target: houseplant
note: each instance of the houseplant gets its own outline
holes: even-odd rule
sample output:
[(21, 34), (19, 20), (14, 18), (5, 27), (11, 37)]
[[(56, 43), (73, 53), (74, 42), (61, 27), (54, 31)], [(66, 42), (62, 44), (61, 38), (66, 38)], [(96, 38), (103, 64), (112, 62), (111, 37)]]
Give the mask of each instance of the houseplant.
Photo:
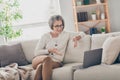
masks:
[(105, 31), (105, 27), (102, 27), (101, 29), (101, 33), (103, 33), (104, 35)]
[(0, 0), (0, 7), (1, 5), (0, 12), (0, 35), (4, 37), (6, 39), (4, 40), (11, 39), (17, 37), (21, 35), (22, 31), (21, 29), (17, 30), (14, 30), (13, 27), (13, 22), (19, 20), (17, 19), (22, 19), (22, 15), (19, 8), (20, 4), (19, 5), (19, 0)]
[(92, 19), (92, 20), (96, 20), (96, 12), (94, 10), (91, 15)]

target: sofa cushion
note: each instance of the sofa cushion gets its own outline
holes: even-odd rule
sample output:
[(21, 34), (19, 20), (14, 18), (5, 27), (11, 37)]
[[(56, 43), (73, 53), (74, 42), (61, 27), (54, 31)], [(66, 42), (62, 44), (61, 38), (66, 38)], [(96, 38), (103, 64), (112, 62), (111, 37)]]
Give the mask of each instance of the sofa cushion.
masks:
[(88, 68), (76, 70), (74, 73), (74, 79), (72, 80), (120, 80), (120, 74), (119, 76), (120, 72), (120, 64), (116, 64), (114, 65), (101, 65), (93, 66)]
[(38, 43), (38, 39), (36, 40), (34, 40), (22, 41), (21, 44), (26, 57), (26, 59), (27, 59), (29, 63), (31, 63), (34, 56), (34, 52), (37, 44)]
[(75, 66), (82, 65), (82, 63), (69, 63), (71, 64), (66, 64), (62, 67), (54, 69), (53, 72), (52, 76), (52, 80), (73, 80), (73, 76), (74, 68), (73, 67)]
[(91, 49), (95, 49), (102, 48), (102, 46), (105, 40), (110, 36), (120, 36), (120, 32), (111, 32), (113, 33), (101, 34), (93, 34), (91, 38)]
[[(82, 63), (71, 63), (67, 64), (64, 64), (62, 67), (53, 69), (52, 78), (51, 80), (73, 80), (73, 73), (75, 69), (75, 68), (73, 67), (82, 65)], [(37, 70), (33, 70), (31, 74), (31, 76), (32, 80), (34, 80), (35, 75), (36, 71)], [(28, 67), (32, 68), (32, 65), (25, 65)]]
[(118, 58), (117, 57), (120, 51), (120, 36), (115, 36), (117, 37), (111, 37), (107, 38), (103, 45), (103, 51), (102, 62), (107, 64), (111, 64), (115, 62), (114, 61)]
[(91, 47), (92, 51), (94, 49), (102, 48), (102, 46), (104, 42), (109, 36), (110, 35), (102, 34), (93, 34), (92, 37)]
[[(20, 66), (28, 64), (27, 60), (26, 59), (22, 48), (20, 43), (12, 45), (2, 45), (3, 51), (0, 55), (1, 56), (0, 61), (1, 61), (1, 65), (2, 67), (8, 65), (12, 63), (18, 63), (19, 66), (20, 64)], [(1, 52), (1, 51), (0, 50), (0, 52)]]
[(81, 39), (78, 43), (78, 46), (74, 48), (73, 44), (74, 46), (73, 39), (70, 39), (70, 42), (69, 40), (67, 50), (65, 56), (63, 63), (64, 62), (65, 63), (78, 62), (83, 62), (83, 59), (84, 51), (86, 51), (90, 50), (90, 37), (91, 36), (87, 35)]

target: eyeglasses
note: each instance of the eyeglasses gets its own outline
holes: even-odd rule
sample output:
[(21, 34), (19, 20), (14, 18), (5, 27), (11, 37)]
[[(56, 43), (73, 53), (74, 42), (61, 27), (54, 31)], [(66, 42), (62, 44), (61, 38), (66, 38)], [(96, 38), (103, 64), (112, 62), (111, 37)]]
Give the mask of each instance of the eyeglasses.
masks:
[(62, 29), (63, 25), (62, 24), (60, 25), (53, 26), (56, 28), (61, 27)]

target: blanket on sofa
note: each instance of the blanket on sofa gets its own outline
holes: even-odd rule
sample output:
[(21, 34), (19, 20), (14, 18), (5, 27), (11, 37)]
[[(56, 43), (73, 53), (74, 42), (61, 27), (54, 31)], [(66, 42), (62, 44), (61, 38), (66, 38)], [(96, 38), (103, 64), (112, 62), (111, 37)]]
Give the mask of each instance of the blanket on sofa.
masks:
[(31, 68), (24, 66), (18, 66), (18, 64), (17, 63), (13, 63), (7, 66), (3, 67), (0, 68), (0, 80), (31, 80), (31, 74), (32, 68)]

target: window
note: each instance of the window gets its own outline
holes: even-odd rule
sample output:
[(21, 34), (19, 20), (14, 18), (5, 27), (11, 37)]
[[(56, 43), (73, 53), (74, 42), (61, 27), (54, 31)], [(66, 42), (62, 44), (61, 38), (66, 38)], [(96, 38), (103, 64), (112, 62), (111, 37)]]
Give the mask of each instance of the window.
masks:
[(15, 27), (15, 29), (18, 28), (22, 28), (23, 32), (23, 34), (19, 37), (15, 39), (14, 39), (10, 41), (26, 40), (35, 39), (41, 38), (41, 36), (45, 33), (50, 31), (50, 29), (47, 23), (49, 18), (50, 18), (51, 15), (57, 14), (61, 14), (59, 0), (20, 0), (21, 5), (20, 7), (22, 11), (23, 17), (24, 18), (16, 23), (14, 23)]
[(29, 24), (43, 22), (48, 22), (49, 17), (52, 15), (56, 14), (60, 14), (61, 13), (60, 10), (59, 0), (20, 0), (20, 7), (23, 17), (23, 19), (13, 24), (16, 25), (20, 25)]
[(50, 31), (50, 30), (49, 26), (40, 26), (42, 27), (37, 27), (33, 28), (35, 27), (24, 28), (21, 30), (23, 30), (22, 34), (23, 33), (20, 37), (10, 40), (12, 41), (16, 41), (29, 40), (36, 39), (40, 39), (43, 34)]

